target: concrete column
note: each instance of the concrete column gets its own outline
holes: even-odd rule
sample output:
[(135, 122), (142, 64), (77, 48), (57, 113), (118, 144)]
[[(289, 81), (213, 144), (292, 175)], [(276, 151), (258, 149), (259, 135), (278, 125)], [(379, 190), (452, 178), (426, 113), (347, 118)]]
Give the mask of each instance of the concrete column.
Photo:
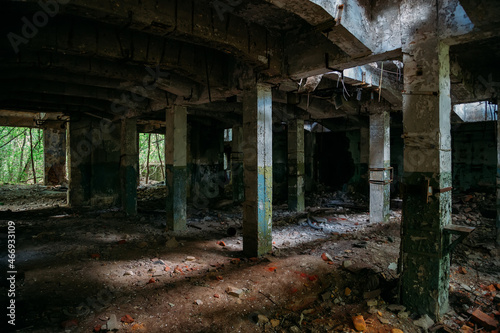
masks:
[(44, 181), (45, 185), (60, 185), (66, 182), (66, 130), (61, 128), (55, 129), (51, 128), (43, 129), (44, 149)]
[(500, 114), (496, 117), (498, 117), (497, 124), (497, 177), (496, 181), (497, 195), (496, 203), (497, 207), (496, 228), (497, 235), (496, 240), (496, 244), (500, 246)]
[(308, 132), (305, 135), (305, 191), (312, 191), (316, 188), (315, 181), (316, 181), (315, 174), (315, 157), (314, 152), (316, 144), (316, 133)]
[(272, 250), (272, 97), (271, 86), (264, 84), (256, 84), (255, 86), (244, 91), (243, 100), (243, 131), (244, 143), (243, 148), (244, 158), (243, 162), (244, 168), (245, 198), (243, 210), (243, 249), (245, 254), (249, 256), (258, 256), (266, 254)]
[(87, 138), (85, 134), (90, 132), (91, 128), (91, 123), (90, 119), (81, 119), (78, 121), (70, 121), (67, 125), (68, 170), (69, 186), (67, 194), (67, 202), (70, 207), (90, 206), (91, 178), (91, 161), (92, 141)]
[(438, 33), (439, 3), (420, 0), (403, 0), (400, 9), (401, 14), (402, 42), (404, 69), (403, 115), (404, 156), (402, 236), (402, 301), (410, 311), (422, 314), (426, 313), (435, 318), (439, 318), (448, 308), (448, 298), (450, 257), (445, 248), (450, 242), (449, 236), (443, 232), (443, 228), (451, 222), (451, 145), (450, 122), (451, 103), (449, 69), (449, 47), (441, 42)]
[(288, 209), (291, 211), (304, 211), (305, 207), (305, 184), (304, 180), (305, 170), (304, 141), (304, 120), (298, 119), (288, 121)]
[(120, 140), (121, 138), (120, 127), (106, 119), (99, 120), (92, 118), (80, 118), (69, 122), (67, 140), (69, 167), (69, 179), (68, 202), (69, 206), (113, 207), (121, 205), (120, 177), (119, 171), (121, 148)]
[(123, 119), (121, 126), (121, 158), (120, 163), (121, 185), (121, 189), (122, 207), (125, 212), (130, 215), (137, 215), (137, 186), (138, 168), (139, 160), (137, 126), (136, 119)]
[(370, 150), (369, 158), (370, 178), (370, 223), (388, 222), (390, 217), (390, 169), (390, 115), (389, 110), (370, 114), (370, 138), (369, 142)]
[(187, 185), (187, 108), (183, 106), (175, 106), (166, 110), (166, 125), (165, 148), (166, 179), (167, 193), (166, 207), (167, 215), (167, 229), (175, 231), (187, 229), (186, 219)]
[[(93, 119), (91, 133), (92, 138), (91, 167), (91, 207), (122, 207), (121, 190), (120, 170), (121, 150), (121, 123), (112, 123), (108, 120), (101, 120)], [(110, 124), (114, 127), (111, 131), (107, 131), (104, 127)]]
[(243, 168), (243, 127), (240, 125), (235, 125), (232, 129), (232, 142), (231, 165), (232, 186), (233, 192), (233, 201), (238, 203), (244, 201), (244, 193), (245, 189), (244, 185)]

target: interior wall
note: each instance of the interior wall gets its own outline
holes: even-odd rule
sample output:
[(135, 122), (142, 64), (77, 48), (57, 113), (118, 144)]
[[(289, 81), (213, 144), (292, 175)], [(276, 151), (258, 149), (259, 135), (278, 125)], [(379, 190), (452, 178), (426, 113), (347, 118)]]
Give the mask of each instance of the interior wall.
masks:
[(219, 200), (224, 196), (224, 187), (228, 180), (224, 171), (224, 129), (200, 123), (192, 122), (189, 127), (190, 133), (188, 137), (191, 138), (189, 145), (188, 178), (190, 183), (188, 192), (190, 192), (189, 199), (193, 204), (199, 208), (206, 208), (210, 205)]
[(455, 124), (452, 129), (452, 152), (453, 166), (452, 170), (454, 190), (466, 191), (469, 190), (489, 190), (494, 191), (495, 187), (497, 163), (496, 142), (496, 122), (492, 122), (465, 123)]
[(288, 143), (287, 130), (284, 125), (275, 125), (273, 128), (273, 203), (277, 204), (282, 203), (287, 201), (288, 191), (288, 174), (287, 170), (288, 152)]
[(356, 147), (356, 134), (347, 132), (329, 132), (327, 133), (316, 133), (315, 164), (317, 171), (317, 181), (322, 184), (333, 190), (346, 190), (345, 186), (352, 180), (353, 185), (357, 179), (352, 177), (359, 177), (360, 173), (360, 154), (359, 147)]

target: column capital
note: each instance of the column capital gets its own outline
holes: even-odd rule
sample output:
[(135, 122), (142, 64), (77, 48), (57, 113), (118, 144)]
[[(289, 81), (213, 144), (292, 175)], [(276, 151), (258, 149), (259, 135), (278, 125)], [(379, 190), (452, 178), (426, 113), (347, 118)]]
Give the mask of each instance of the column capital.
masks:
[(390, 112), (392, 109), (392, 105), (388, 102), (385, 100), (383, 98), (381, 102), (380, 102), (373, 100), (367, 101), (362, 104), (364, 108), (365, 108), (369, 115), (375, 114), (379, 114), (383, 112)]

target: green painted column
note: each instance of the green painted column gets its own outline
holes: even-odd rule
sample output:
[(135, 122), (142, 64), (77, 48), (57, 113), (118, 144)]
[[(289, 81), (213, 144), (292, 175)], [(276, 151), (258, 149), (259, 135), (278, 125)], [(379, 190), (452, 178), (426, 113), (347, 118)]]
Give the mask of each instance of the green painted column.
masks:
[[(422, 0), (403, 0), (401, 5), (402, 39), (404, 70), (403, 114), (404, 160), (402, 234), (402, 301), (410, 311), (429, 315), (434, 318), (439, 318), (448, 310), (450, 262), (446, 249), (450, 242), (450, 238), (442, 229), (451, 222), (451, 196), (452, 192), (450, 114), (451, 110), (449, 47), (441, 42), (438, 32), (439, 3)], [(414, 13), (426, 13), (424, 19)]]
[(244, 201), (244, 190), (245, 192), (244, 183), (243, 160), (243, 127), (240, 125), (235, 125), (232, 129), (232, 142), (231, 165), (232, 186), (233, 192), (233, 202), (239, 203)]
[(187, 183), (187, 108), (183, 106), (175, 106), (166, 110), (166, 125), (165, 148), (166, 179), (167, 193), (166, 205), (167, 217), (167, 229), (175, 231), (187, 229), (186, 219)]
[(249, 89), (245, 90), (243, 96), (243, 135), (244, 139), (243, 150), (244, 156), (243, 160), (244, 168), (245, 200), (243, 208), (243, 249), (245, 254), (249, 256), (260, 256), (272, 251), (272, 122), (272, 94), (270, 85), (258, 83)]
[(390, 169), (390, 111), (382, 111), (378, 110), (370, 115), (370, 138), (369, 142), (370, 150), (369, 160), (370, 188), (370, 223), (388, 222), (390, 217)]
[(304, 211), (305, 207), (305, 185), (304, 181), (305, 169), (304, 142), (304, 120), (298, 119), (288, 121), (288, 209), (291, 211), (298, 211), (296, 212)]
[(62, 185), (66, 180), (66, 130), (60, 128), (47, 128), (43, 130), (44, 150), (44, 185)]
[(137, 126), (136, 119), (123, 119), (121, 126), (121, 158), (120, 162), (121, 184), (121, 189), (122, 207), (125, 212), (130, 215), (137, 215), (137, 186), (138, 168), (139, 160)]

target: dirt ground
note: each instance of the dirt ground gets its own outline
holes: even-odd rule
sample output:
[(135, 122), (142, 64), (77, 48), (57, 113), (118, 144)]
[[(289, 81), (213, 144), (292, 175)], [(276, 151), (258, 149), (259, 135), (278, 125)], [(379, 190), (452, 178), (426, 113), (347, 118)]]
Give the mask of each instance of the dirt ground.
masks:
[[(315, 228), (308, 225), (305, 214), (288, 213), (285, 205), (273, 207), (273, 253), (261, 259), (243, 257), (241, 206), (222, 203), (219, 209), (188, 209), (188, 230), (183, 232), (165, 231), (164, 188), (160, 185), (139, 188), (139, 216), (129, 217), (117, 210), (90, 211), (66, 208), (64, 189), (28, 186), (2, 185), (0, 191), (1, 270), (7, 272), (7, 243), (8, 221), (14, 221), (16, 229), (16, 329), (20, 332), (86, 332), (112, 330), (125, 332), (354, 332), (353, 316), (362, 315), (369, 332), (389, 332), (396, 328), (408, 333), (428, 330), (432, 332), (455, 332), (467, 324), (478, 333), (481, 326), (471, 320), (471, 313), (477, 308), (500, 319), (500, 255), (494, 244), (494, 219), (490, 217), (492, 197), (479, 192), (454, 198), (454, 223), (477, 227), (476, 231), (455, 250), (452, 260), (450, 291), (451, 312), (439, 323), (429, 323), (396, 304), (401, 211), (392, 211), (390, 224), (372, 224), (362, 199), (351, 199), (340, 193), (321, 193), (309, 198), (307, 204), (312, 210)], [(1, 293), (5, 299), (10, 285), (2, 278)]]

